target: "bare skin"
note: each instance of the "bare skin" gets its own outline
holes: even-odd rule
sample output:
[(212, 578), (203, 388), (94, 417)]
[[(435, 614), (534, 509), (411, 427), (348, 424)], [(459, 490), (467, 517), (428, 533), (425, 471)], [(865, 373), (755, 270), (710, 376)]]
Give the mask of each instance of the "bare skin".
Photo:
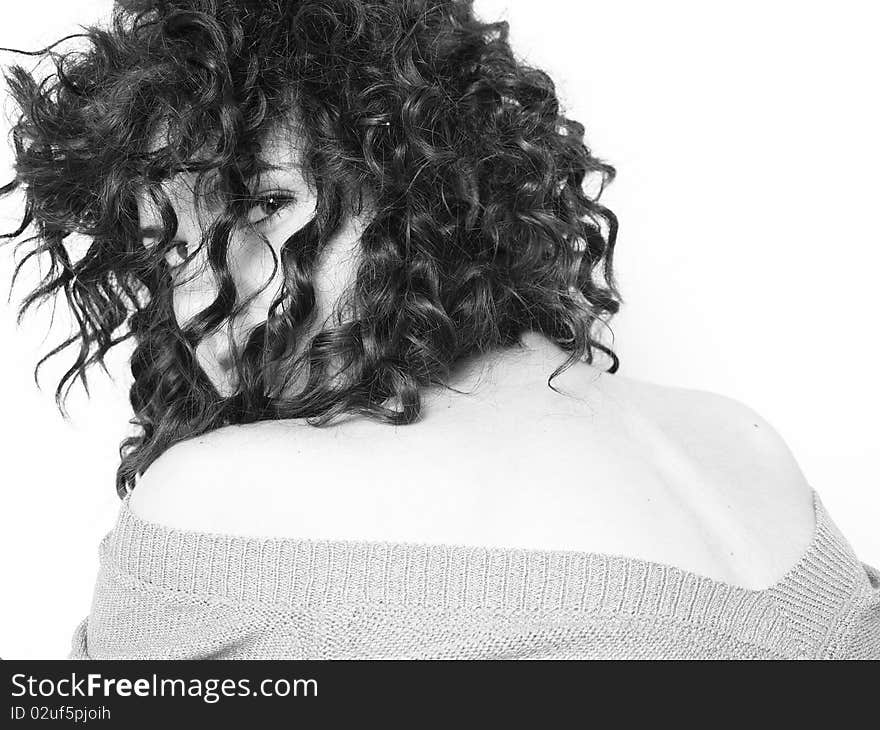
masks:
[(425, 394), (425, 419), (411, 426), (393, 427), (358, 418), (322, 430), (291, 420), (224, 428), (170, 449), (145, 472), (132, 494), (130, 508), (140, 517), (176, 528), (246, 535), (392, 541), (569, 550), (625, 555), (665, 563), (746, 588), (763, 590), (781, 578), (803, 553), (814, 533), (812, 492), (781, 438), (759, 417), (740, 403), (708, 393), (661, 387), (606, 373), (580, 362), (552, 382), (565, 396), (548, 389), (546, 378), (566, 357), (562, 350), (538, 333), (527, 333), (523, 352), (510, 351), (468, 364), (457, 373), (455, 385), (469, 395), (435, 389)]

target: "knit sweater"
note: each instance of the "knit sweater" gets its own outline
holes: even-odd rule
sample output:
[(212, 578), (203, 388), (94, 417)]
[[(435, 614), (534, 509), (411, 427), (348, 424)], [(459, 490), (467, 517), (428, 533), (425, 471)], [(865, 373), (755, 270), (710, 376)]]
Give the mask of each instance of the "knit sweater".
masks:
[(75, 629), (70, 659), (359, 659), (382, 658), (461, 659), (722, 659), (880, 659), (880, 571), (860, 561), (825, 510), (814, 489), (815, 529), (809, 546), (789, 572), (768, 589), (747, 589), (666, 564), (631, 557), (574, 551), (330, 539), (262, 538), (172, 529), (137, 517), (124, 497), (116, 525), (101, 541), (99, 572), (90, 613)]

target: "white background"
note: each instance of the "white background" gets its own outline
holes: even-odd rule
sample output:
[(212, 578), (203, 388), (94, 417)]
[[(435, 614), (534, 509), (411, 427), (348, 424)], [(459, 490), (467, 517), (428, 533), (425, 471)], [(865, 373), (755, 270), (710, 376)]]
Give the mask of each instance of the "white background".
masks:
[[(616, 268), (627, 304), (612, 324), (624, 374), (662, 383), (717, 391), (750, 404), (781, 432), (835, 520), (863, 560), (880, 565), (880, 471), (876, 459), (880, 397), (876, 317), (878, 313), (880, 122), (876, 4), (862, 1), (812, 2), (741, 0), (735, 2), (667, 1), (477, 0), (483, 17), (507, 17), (521, 55), (553, 75), (571, 116), (584, 122), (592, 151), (617, 166), (619, 174), (603, 199), (621, 219)], [(69, 424), (59, 417), (52, 400), (52, 378), (61, 372), (61, 361), (48, 368), (43, 392), (33, 386), (31, 367), (64, 330), (44, 339), (49, 311), (15, 329), (13, 306), (5, 303), (10, 273), (10, 253), (0, 250), (0, 405), (0, 585), (0, 657), (65, 657), (74, 625), (88, 613), (96, 573), (98, 541), (112, 528), (119, 505), (114, 488), (118, 443), (128, 430), (126, 351), (113, 357), (117, 385), (95, 373), (91, 403), (76, 390)], [(107, 13), (108, 0), (32, 0), (3, 4), (0, 14), (0, 46), (38, 48)], [(0, 164), (8, 181), (10, 157), (5, 148)], [(0, 214), (4, 230), (10, 230), (8, 205)]]

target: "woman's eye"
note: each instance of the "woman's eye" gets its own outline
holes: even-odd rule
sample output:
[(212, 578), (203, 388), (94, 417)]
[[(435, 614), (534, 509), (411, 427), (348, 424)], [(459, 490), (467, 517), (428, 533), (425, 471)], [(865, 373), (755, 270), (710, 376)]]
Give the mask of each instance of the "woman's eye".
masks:
[(277, 192), (258, 196), (248, 211), (247, 221), (253, 225), (265, 222), (295, 202), (295, 198), (287, 193)]
[(174, 267), (180, 266), (183, 263), (190, 257), (191, 253), (189, 249), (189, 243), (177, 241), (171, 243), (165, 252), (164, 257), (169, 266)]

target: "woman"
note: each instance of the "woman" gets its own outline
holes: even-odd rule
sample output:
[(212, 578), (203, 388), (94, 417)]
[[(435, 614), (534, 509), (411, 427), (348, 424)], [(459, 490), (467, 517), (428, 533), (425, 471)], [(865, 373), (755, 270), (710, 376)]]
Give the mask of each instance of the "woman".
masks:
[[(25, 306), (63, 292), (79, 324), (77, 360), (59, 385), (59, 396), (120, 342), (133, 338), (131, 404), (138, 433), (124, 442), (116, 487), (123, 500), (117, 524), (101, 545), (102, 564), (91, 612), (73, 635), (73, 658), (585, 658), (589, 657), (826, 658), (880, 657), (880, 573), (857, 558), (775, 432), (750, 409), (720, 396), (656, 386), (617, 376), (617, 357), (601, 336), (620, 302), (611, 264), (618, 221), (598, 200), (615, 171), (586, 148), (581, 124), (561, 114), (551, 79), (514, 59), (503, 24), (478, 22), (468, 2), (331, 0), (249, 3), (227, 0), (125, 2), (108, 30), (88, 29), (86, 50), (57, 59), (56, 73), (43, 85), (15, 67), (8, 82), (21, 111), (15, 130), (18, 186), (26, 191), (27, 207), (18, 235), (35, 226), (30, 249), (53, 265)], [(88, 236), (89, 250), (75, 260), (64, 245), (71, 232)]]

